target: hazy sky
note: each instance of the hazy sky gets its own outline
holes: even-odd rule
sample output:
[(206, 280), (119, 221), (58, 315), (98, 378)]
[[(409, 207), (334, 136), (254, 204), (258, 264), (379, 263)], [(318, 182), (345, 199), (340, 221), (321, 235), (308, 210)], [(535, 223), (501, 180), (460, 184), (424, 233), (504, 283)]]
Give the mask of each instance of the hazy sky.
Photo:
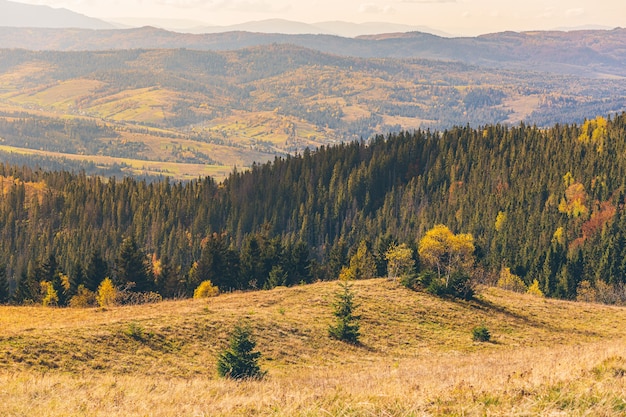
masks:
[(48, 5), (54, 7), (63, 7), (93, 17), (104, 18), (125, 18), (132, 17), (170, 19), (188, 19), (211, 25), (226, 25), (255, 20), (278, 18), (312, 23), (323, 21), (340, 20), (358, 23), (375, 21), (400, 23), (421, 26), (427, 26), (456, 34), (470, 35), (507, 30), (527, 30), (600, 25), (609, 27), (626, 26), (626, 0), (307, 0), (296, 1), (276, 0), (18, 0), (23, 3)]

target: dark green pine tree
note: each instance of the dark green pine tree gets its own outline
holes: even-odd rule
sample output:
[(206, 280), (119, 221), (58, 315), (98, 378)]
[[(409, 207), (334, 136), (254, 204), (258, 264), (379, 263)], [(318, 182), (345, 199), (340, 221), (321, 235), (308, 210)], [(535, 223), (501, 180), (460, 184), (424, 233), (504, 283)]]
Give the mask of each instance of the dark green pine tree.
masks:
[(34, 278), (37, 283), (40, 283), (46, 281), (51, 283), (58, 296), (58, 305), (63, 306), (67, 305), (68, 299), (68, 292), (63, 283), (61, 277), (62, 272), (54, 254), (51, 254), (35, 268), (34, 274)]
[(21, 275), (17, 285), (16, 291), (13, 295), (13, 300), (18, 304), (22, 304), (26, 302), (38, 302), (39, 298), (39, 292), (40, 290), (39, 283), (36, 281), (33, 273), (27, 273), (25, 270)]
[(134, 284), (131, 289), (136, 292), (146, 292), (154, 290), (154, 280), (150, 278), (152, 274), (149, 270), (146, 256), (141, 250), (133, 237), (128, 237), (122, 242), (116, 264), (116, 269), (117, 275), (115, 284), (119, 286), (124, 286), (133, 282)]
[(69, 277), (69, 288), (67, 291), (67, 296), (68, 302), (70, 298), (77, 294), (78, 288), (81, 285), (85, 286), (85, 274), (84, 270), (82, 266), (79, 262), (75, 262), (72, 267)]
[(300, 241), (291, 248), (291, 260), (290, 264), (291, 268), (288, 272), (288, 285), (296, 285), (303, 282), (308, 283), (312, 281), (311, 272), (311, 268), (310, 253), (308, 245), (304, 242)]
[(336, 324), (329, 326), (329, 336), (335, 339), (353, 344), (358, 344), (360, 335), (359, 328), (360, 316), (354, 314), (354, 310), (356, 306), (354, 302), (354, 294), (348, 282), (339, 282), (340, 290), (335, 294), (336, 298), (334, 305), (334, 311), (333, 313), (336, 318)]
[(177, 270), (171, 263), (169, 258), (166, 254), (161, 260), (161, 270), (156, 282), (158, 292), (165, 298), (174, 298), (184, 293), (184, 287), (181, 282), (178, 275)]
[(4, 265), (0, 265), (0, 304), (6, 304), (10, 299), (10, 289), (8, 280), (6, 274), (6, 268)]
[(241, 273), (241, 281), (247, 283), (252, 282), (256, 288), (261, 288), (265, 287), (265, 283), (268, 278), (268, 273), (265, 268), (261, 254), (261, 249), (259, 244), (259, 240), (256, 235), (250, 235), (243, 243), (240, 255)]
[(84, 281), (84, 286), (89, 290), (95, 292), (100, 284), (108, 275), (108, 266), (106, 262), (102, 257), (99, 251), (95, 250), (91, 253), (85, 272)]
[(208, 279), (222, 291), (226, 291), (241, 288), (244, 284), (240, 282), (240, 277), (239, 254), (228, 246), (228, 242), (225, 235), (215, 233), (209, 237), (202, 251), (197, 270), (197, 282), (199, 283)]
[(260, 352), (254, 350), (256, 346), (256, 342), (252, 336), (250, 326), (238, 323), (235, 327), (230, 337), (229, 343), (229, 347), (220, 353), (217, 363), (217, 371), (220, 376), (235, 379), (261, 379), (265, 374), (260, 368), (258, 362), (261, 356)]

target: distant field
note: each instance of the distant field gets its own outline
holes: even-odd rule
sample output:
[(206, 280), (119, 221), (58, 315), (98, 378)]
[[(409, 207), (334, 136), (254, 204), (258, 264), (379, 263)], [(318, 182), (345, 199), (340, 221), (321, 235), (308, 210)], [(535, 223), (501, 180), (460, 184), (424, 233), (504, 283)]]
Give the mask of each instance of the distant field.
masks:
[(196, 179), (200, 177), (211, 176), (219, 180), (225, 178), (233, 169), (228, 166), (164, 162), (124, 158), (118, 158), (106, 156), (92, 155), (81, 155), (44, 151), (0, 145), (0, 151), (4, 152), (21, 154), (26, 155), (35, 155), (79, 161), (91, 161), (98, 165), (107, 166), (111, 166), (115, 164), (123, 165), (123, 170), (130, 175), (162, 175), (182, 180), (191, 179)]
[[(362, 346), (351, 346), (327, 338), (336, 283), (325, 283), (255, 292), (226, 294), (204, 301), (185, 300), (149, 305), (103, 309), (54, 309), (38, 307), (0, 307), (0, 415), (91, 416), (220, 416), (241, 415), (307, 416), (536, 415), (623, 415), (626, 411), (626, 309), (545, 299), (484, 287), (475, 302), (448, 301), (406, 289), (384, 279), (357, 281), (354, 287), (361, 317)], [(233, 382), (216, 378), (215, 359), (234, 323), (243, 318), (251, 323), (263, 356), (262, 367), (269, 372), (263, 381)], [(472, 342), (471, 328), (484, 323), (494, 336), (491, 343)], [(130, 325), (141, 328), (142, 336), (136, 339), (127, 334)]]

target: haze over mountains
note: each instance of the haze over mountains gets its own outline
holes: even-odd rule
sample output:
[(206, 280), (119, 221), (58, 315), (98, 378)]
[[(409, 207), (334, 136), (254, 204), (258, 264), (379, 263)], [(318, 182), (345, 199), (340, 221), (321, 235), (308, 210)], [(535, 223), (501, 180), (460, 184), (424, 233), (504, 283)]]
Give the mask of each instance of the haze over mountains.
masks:
[(242, 31), (260, 33), (305, 34), (321, 34), (348, 37), (353, 37), (370, 34), (418, 31), (435, 34), (441, 36), (452, 36), (445, 32), (419, 25), (407, 25), (383, 22), (354, 23), (338, 21), (329, 21), (310, 24), (282, 19), (268, 19), (231, 25), (208, 25), (200, 21), (176, 19), (120, 18), (107, 21), (86, 16), (64, 8), (56, 8), (40, 5), (31, 5), (4, 0), (0, 0), (0, 26), (15, 27), (100, 29), (127, 28), (150, 26), (186, 33), (219, 33), (235, 31)]
[(562, 32), (505, 32), (470, 38), (446, 38), (419, 32), (371, 35), (354, 38), (346, 38), (328, 35), (299, 35), (234, 32), (210, 34), (183, 34), (150, 27), (120, 30), (53, 29), (10, 28), (0, 28), (0, 48), (17, 48), (35, 50), (83, 51), (87, 50), (184, 48), (188, 49), (221, 51), (276, 44), (290, 44), (335, 55), (365, 58), (387, 58), (406, 59), (413, 58), (462, 62), (474, 65), (589, 76), (598, 78), (607, 77), (626, 77), (626, 29)]
[(102, 20), (90, 17), (62, 8), (53, 8), (48, 6), (38, 5), (31, 5), (4, 0), (0, 0), (0, 26), (15, 27), (68, 28), (101, 29), (111, 29), (117, 26)]

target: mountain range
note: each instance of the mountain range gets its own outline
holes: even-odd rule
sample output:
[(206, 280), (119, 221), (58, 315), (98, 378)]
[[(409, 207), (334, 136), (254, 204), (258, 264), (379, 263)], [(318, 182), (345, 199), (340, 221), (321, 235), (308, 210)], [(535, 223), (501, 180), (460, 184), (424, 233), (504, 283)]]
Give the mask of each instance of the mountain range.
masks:
[(505, 32), (466, 38), (447, 38), (419, 32), (381, 34), (347, 38), (330, 35), (299, 35), (254, 33), (241, 31), (210, 34), (184, 34), (151, 27), (105, 30), (0, 27), (0, 48), (17, 48), (35, 50), (77, 51), (123, 49), (184, 49), (222, 51), (276, 44), (290, 44), (334, 55), (368, 58), (423, 59), (463, 62), (467, 64), (518, 70), (540, 71), (598, 78), (626, 77), (626, 29), (573, 31), (569, 32)]
[(408, 25), (380, 22), (355, 23), (336, 21), (318, 22), (313, 24), (279, 19), (270, 19), (230, 25), (208, 25), (199, 21), (175, 19), (121, 18), (107, 21), (86, 16), (64, 8), (54, 8), (42, 5), (33, 5), (4, 0), (0, 0), (0, 26), (38, 28), (76, 28), (96, 30), (100, 29), (129, 28), (152, 26), (184, 33), (218, 33), (236, 31), (242, 31), (258, 33), (307, 34), (321, 34), (348, 37), (383, 33), (419, 31), (435, 34), (441, 36), (452, 36), (445, 32), (419, 25)]

